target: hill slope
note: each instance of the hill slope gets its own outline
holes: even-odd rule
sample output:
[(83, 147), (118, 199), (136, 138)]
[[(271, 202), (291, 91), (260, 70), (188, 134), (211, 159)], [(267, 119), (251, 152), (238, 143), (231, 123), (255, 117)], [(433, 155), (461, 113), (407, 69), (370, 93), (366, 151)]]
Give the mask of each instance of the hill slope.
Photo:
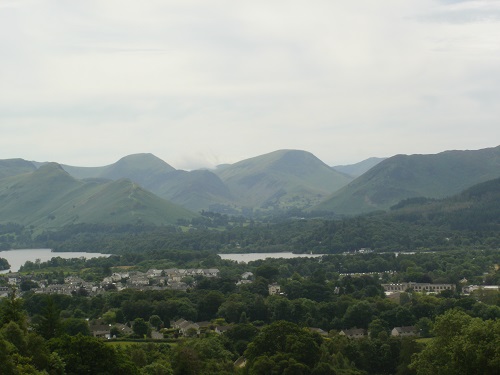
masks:
[(79, 167), (63, 165), (63, 168), (74, 177), (79, 179), (90, 178), (104, 178), (114, 180), (123, 178), (127, 178), (142, 185), (147, 183), (151, 179), (155, 179), (156, 176), (175, 171), (175, 168), (153, 155), (154, 154), (145, 153), (141, 154), (135, 154), (126, 156), (122, 158), (115, 163), (106, 166), (98, 167)]
[(0, 179), (6, 177), (14, 176), (20, 174), (26, 173), (33, 172), (36, 168), (34, 164), (28, 161), (21, 159), (5, 159), (0, 161)]
[(70, 176), (59, 164), (49, 163), (31, 173), (0, 179), (0, 222), (13, 222), (44, 227), (58, 227), (72, 223), (136, 223), (159, 224), (174, 224), (179, 218), (188, 219), (196, 216), (183, 208), (157, 197), (128, 180), (123, 180), (102, 182), (97, 180), (85, 181), (77, 180)]
[(300, 208), (309, 207), (319, 202), (322, 198), (345, 185), (350, 181), (349, 177), (332, 169), (312, 154), (308, 152), (296, 150), (281, 150), (244, 160), (217, 170), (215, 172), (227, 186), (240, 204), (252, 207), (269, 208), (299, 207)]
[(177, 170), (162, 160), (151, 154), (133, 154), (125, 157), (113, 164), (107, 166), (90, 168), (84, 167), (63, 166), (71, 175), (77, 178), (103, 178), (113, 180), (127, 178), (162, 198), (169, 200), (190, 210), (197, 211), (204, 209), (208, 209), (211, 204), (218, 203), (227, 203), (231, 198), (229, 191), (216, 175), (208, 171), (195, 171), (189, 172)]
[(414, 197), (442, 198), (456, 194), (476, 184), (489, 180), (500, 177), (500, 146), (496, 147), (473, 151), (448, 151), (431, 155), (397, 155), (381, 162), (314, 208), (320, 210), (333, 211), (338, 214), (353, 215), (378, 210), (384, 210), (404, 199)]
[(436, 226), (448, 226), (452, 229), (467, 230), (485, 230), (496, 231), (500, 230), (500, 178), (498, 178), (475, 185), (452, 197), (440, 200), (427, 199), (417, 198), (405, 200), (392, 207), (388, 217), (395, 219)]

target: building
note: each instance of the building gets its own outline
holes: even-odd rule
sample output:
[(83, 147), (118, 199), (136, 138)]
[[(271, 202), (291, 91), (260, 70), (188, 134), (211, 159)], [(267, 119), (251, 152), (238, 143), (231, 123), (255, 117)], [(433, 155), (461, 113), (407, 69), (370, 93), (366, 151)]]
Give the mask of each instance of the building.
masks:
[(462, 292), (465, 294), (469, 294), (477, 290), (488, 291), (500, 291), (500, 286), (496, 285), (468, 285), (470, 286), (465, 286), (462, 288)]
[(391, 336), (400, 337), (406, 337), (417, 336), (419, 335), (418, 330), (415, 326), (405, 326), (401, 327), (394, 327), (391, 332)]
[(358, 339), (366, 337), (366, 330), (362, 329), (354, 328), (350, 329), (347, 329), (341, 330), (339, 334), (347, 337), (351, 339)]
[(455, 284), (435, 284), (427, 283), (405, 282), (402, 283), (390, 284), (382, 284), (382, 286), (386, 292), (404, 292), (410, 289), (416, 292), (423, 292), (438, 293), (442, 292), (446, 290), (450, 290), (455, 291)]
[(281, 291), (280, 286), (279, 284), (275, 283), (268, 285), (269, 295), (273, 295), (280, 294)]

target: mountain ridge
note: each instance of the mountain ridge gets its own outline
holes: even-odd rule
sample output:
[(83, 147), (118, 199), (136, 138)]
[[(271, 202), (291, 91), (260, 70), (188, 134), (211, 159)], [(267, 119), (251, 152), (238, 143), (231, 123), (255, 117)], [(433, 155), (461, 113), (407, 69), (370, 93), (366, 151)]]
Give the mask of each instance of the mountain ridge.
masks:
[(62, 166), (56, 163), (46, 163), (33, 172), (0, 179), (0, 223), (15, 222), (25, 225), (33, 225), (39, 227), (59, 227), (71, 223), (126, 223), (175, 224), (178, 219), (186, 219), (195, 217), (196, 215), (179, 206), (164, 200), (145, 190), (127, 179), (101, 182), (96, 180), (77, 180), (64, 170)]
[(377, 210), (384, 210), (404, 199), (421, 196), (431, 198), (443, 198), (460, 192), (474, 185), (500, 176), (500, 146), (477, 150), (452, 150), (434, 154), (396, 155), (381, 162), (333, 194), (327, 199), (314, 208), (318, 210), (333, 211), (339, 214), (349, 215), (365, 213)]

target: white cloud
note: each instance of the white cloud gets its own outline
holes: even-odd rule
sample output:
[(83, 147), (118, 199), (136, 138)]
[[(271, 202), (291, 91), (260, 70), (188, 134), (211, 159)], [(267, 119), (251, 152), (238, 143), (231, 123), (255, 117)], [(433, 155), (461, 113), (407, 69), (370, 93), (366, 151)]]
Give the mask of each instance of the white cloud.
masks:
[(124, 155), (136, 152), (152, 152), (179, 169), (233, 162), (280, 148), (308, 149), (329, 164), (344, 164), (372, 156), (389, 156), (396, 153), (431, 153), (448, 149), (495, 147), (500, 135), (496, 122), (500, 114), (497, 104), (500, 93), (500, 6), (494, 1), (387, 0), (381, 3), (367, 0), (347, 2), (263, 1), (244, 2), (220, 1), (96, 1), (75, 2), (18, 0), (0, 3), (0, 158), (19, 157), (83, 165), (109, 164)]

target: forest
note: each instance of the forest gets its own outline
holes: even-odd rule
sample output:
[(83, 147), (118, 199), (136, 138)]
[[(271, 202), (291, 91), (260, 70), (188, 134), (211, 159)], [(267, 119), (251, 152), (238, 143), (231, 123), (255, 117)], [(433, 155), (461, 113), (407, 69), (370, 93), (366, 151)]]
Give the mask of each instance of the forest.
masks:
[[(439, 201), (419, 198), (402, 201), (388, 213), (374, 213), (360, 217), (331, 219), (315, 213), (292, 211), (258, 219), (204, 212), (198, 217), (167, 226), (84, 224), (69, 225), (59, 229), (45, 230), (14, 224), (0, 224), (0, 248), (51, 248), (57, 251), (83, 251), (109, 253), (111, 257), (88, 259), (65, 259), (55, 256), (49, 262), (28, 261), (16, 275), (17, 288), (8, 287), (12, 274), (0, 275), (0, 287), (6, 296), (0, 300), (0, 361), (4, 374), (376, 374), (496, 374), (500, 364), (500, 253), (499, 206), (478, 199), (479, 204), (463, 204), (491, 194), (470, 189), (459, 200)], [(151, 281), (143, 288), (128, 287), (128, 274), (173, 269), (218, 269), (218, 277), (189, 276), (182, 279), (185, 288), (176, 289)], [(223, 260), (216, 254), (270, 251), (325, 254), (318, 258), (268, 259), (245, 263)], [(383, 286), (406, 282), (453, 286), (443, 290), (418, 292), (411, 288), (389, 295)], [(45, 294), (39, 287), (63, 285), (72, 277), (80, 280), (82, 286), (68, 294)], [(109, 330), (109, 340), (96, 336), (95, 326)], [(115, 282), (102, 285), (103, 280), (113, 275), (120, 275)], [(194, 328), (183, 331), (179, 322), (184, 322)], [(410, 336), (394, 334), (406, 328)]]
[[(107, 258), (65, 260), (57, 257), (48, 262), (26, 264), (19, 274), (28, 275), (33, 282), (48, 275), (55, 284), (68, 275), (78, 275), (92, 282), (121, 269), (145, 271), (151, 267), (217, 267), (221, 272), (218, 278), (195, 278), (186, 291), (164, 289), (158, 290), (111, 289), (94, 297), (81, 293), (70, 295), (32, 293), (30, 284), (0, 301), (1, 361), (6, 374), (76, 374), (87, 373), (120, 374), (425, 374), (433, 373), (494, 374), (500, 361), (499, 342), (500, 294), (480, 290), (469, 295), (460, 292), (462, 287), (470, 283), (498, 285), (500, 280), (498, 251), (477, 249), (408, 254), (366, 254), (330, 255), (320, 258), (270, 259), (241, 264), (224, 260), (211, 252), (181, 251), (146, 251), (140, 254), (125, 253)], [(436, 294), (405, 291), (395, 299), (387, 298), (381, 284), (411, 281), (454, 284), (457, 289)], [(183, 335), (171, 325), (178, 319), (209, 323), (200, 334), (194, 331)], [(93, 337), (91, 327), (96, 324), (109, 325), (116, 338), (109, 340)], [(393, 337), (391, 329), (402, 326), (414, 326), (418, 331), (418, 337)], [(362, 339), (350, 339), (340, 333), (355, 327), (368, 333)], [(236, 285), (242, 272), (253, 272), (252, 282)], [(270, 296), (268, 286), (273, 283), (279, 283), (282, 293)], [(162, 339), (153, 339), (152, 332), (162, 332)], [(130, 326), (128, 335), (121, 332), (123, 326)], [(215, 327), (227, 327), (222, 334)], [(241, 357), (246, 365), (239, 367)]]

